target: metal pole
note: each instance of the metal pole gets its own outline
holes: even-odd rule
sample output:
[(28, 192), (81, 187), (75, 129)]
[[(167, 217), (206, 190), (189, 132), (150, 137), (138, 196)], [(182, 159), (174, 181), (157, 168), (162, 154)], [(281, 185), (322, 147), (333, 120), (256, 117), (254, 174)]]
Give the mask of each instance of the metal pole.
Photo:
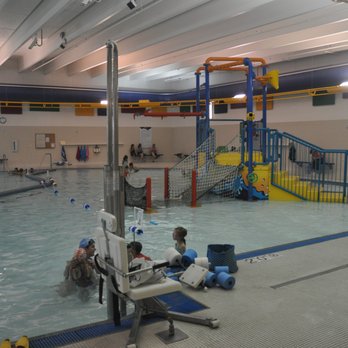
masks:
[[(243, 62), (248, 67), (247, 82), (247, 135), (248, 151), (248, 177), (253, 171), (253, 114), (253, 76), (254, 76), (252, 63), (249, 58), (245, 58)], [(249, 180), (248, 187), (248, 200), (252, 201), (252, 191), (253, 185)]]
[[(263, 111), (262, 120), (262, 129), (263, 127), (262, 134), (262, 158), (263, 162), (269, 162), (269, 160), (266, 155), (266, 134), (265, 130), (267, 127), (267, 84), (264, 84), (262, 88), (262, 107)], [(266, 67), (262, 66), (262, 74), (266, 76), (267, 71)]]
[(209, 64), (204, 64), (205, 68), (205, 89), (206, 109), (205, 113), (206, 117), (205, 122), (205, 132), (203, 141), (204, 141), (209, 137), (210, 123), (209, 105), (210, 103), (210, 88), (209, 69)]
[[(107, 164), (104, 169), (104, 207), (106, 211), (116, 216), (117, 222), (117, 228), (116, 235), (124, 237), (125, 233), (124, 224), (124, 187), (123, 176), (119, 167), (118, 134), (118, 58), (118, 52), (116, 44), (111, 41), (107, 41), (107, 96), (108, 104), (107, 108), (108, 122), (108, 131)], [(120, 324), (119, 298), (108, 289), (107, 298), (107, 308), (108, 318), (114, 320), (115, 324)], [(121, 312), (125, 312), (125, 304), (121, 304)]]
[[(200, 73), (197, 72), (195, 73), (196, 77), (196, 111), (199, 112), (200, 110)], [(196, 149), (201, 144), (200, 135), (200, 117), (196, 117)]]

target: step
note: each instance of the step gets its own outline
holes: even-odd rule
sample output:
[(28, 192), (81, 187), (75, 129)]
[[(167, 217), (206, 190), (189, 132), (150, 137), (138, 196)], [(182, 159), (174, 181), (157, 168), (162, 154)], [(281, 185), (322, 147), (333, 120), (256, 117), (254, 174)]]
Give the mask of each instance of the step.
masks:
[(342, 193), (338, 192), (320, 192), (320, 202), (337, 203), (342, 203)]

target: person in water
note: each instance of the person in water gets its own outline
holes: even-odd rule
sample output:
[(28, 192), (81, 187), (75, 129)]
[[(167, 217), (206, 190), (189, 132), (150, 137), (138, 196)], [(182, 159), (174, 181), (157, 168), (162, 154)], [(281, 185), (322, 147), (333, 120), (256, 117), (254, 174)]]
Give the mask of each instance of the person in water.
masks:
[(79, 248), (75, 250), (74, 254), (71, 260), (68, 264), (65, 271), (65, 279), (71, 279), (78, 286), (84, 288), (95, 284), (95, 266), (94, 262), (92, 258), (94, 255), (96, 249), (94, 240), (90, 238), (83, 238), (79, 244)]
[(174, 240), (176, 241), (175, 246), (175, 248), (181, 255), (185, 253), (186, 249), (186, 242), (185, 238), (187, 235), (187, 230), (183, 227), (176, 227), (174, 230), (172, 235)]
[(130, 243), (129, 242), (128, 246), (132, 255), (133, 259), (140, 258), (142, 258), (146, 260), (147, 261), (151, 261), (151, 259), (150, 257), (145, 255), (141, 253), (142, 249), (142, 245), (141, 243), (137, 241), (134, 241)]
[(80, 298), (84, 301), (88, 300), (89, 294), (88, 289), (96, 287), (97, 281), (94, 260), (92, 259), (96, 249), (94, 240), (90, 238), (83, 238), (80, 242), (78, 248), (74, 252), (72, 259), (67, 262), (64, 273), (64, 282), (59, 287), (58, 293), (63, 297), (69, 295), (77, 290)]

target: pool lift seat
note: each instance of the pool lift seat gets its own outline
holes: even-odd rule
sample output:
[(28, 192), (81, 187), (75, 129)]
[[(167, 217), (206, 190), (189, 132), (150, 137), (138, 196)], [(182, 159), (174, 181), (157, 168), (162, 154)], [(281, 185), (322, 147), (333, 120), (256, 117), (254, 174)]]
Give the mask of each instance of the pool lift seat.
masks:
[[(137, 348), (136, 342), (140, 324), (143, 315), (148, 314), (154, 314), (160, 317), (164, 317), (169, 323), (169, 329), (164, 338), (175, 343), (175, 331), (173, 323), (173, 319), (183, 321), (215, 328), (219, 327), (219, 320), (214, 318), (203, 318), (196, 316), (169, 311), (167, 305), (156, 297), (157, 296), (183, 290), (180, 282), (165, 277), (155, 283), (146, 284), (142, 284), (134, 288), (130, 287), (129, 277), (144, 272), (154, 271), (158, 268), (167, 266), (169, 263), (163, 263), (151, 267), (129, 272), (128, 263), (128, 258), (127, 243), (125, 239), (120, 237), (115, 234), (117, 225), (115, 216), (102, 210), (98, 212), (98, 220), (102, 226), (96, 228), (96, 240), (98, 253), (95, 257), (97, 268), (103, 273), (103, 278), (107, 280), (108, 289), (117, 296), (126, 301), (129, 300), (133, 302), (135, 307), (134, 317), (126, 348)], [(163, 333), (159, 333), (159, 336), (163, 337)]]

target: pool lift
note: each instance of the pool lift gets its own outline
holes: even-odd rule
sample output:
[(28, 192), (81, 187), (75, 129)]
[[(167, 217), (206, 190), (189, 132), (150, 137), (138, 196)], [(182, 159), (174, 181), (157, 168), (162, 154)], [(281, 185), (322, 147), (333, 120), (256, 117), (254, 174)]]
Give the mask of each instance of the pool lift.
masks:
[[(108, 104), (107, 108), (108, 122), (108, 128), (107, 163), (104, 167), (104, 210), (97, 214), (102, 227), (97, 228), (97, 242), (101, 247), (101, 256), (95, 255), (96, 265), (103, 275), (100, 280), (106, 279), (107, 289), (107, 309), (108, 319), (113, 321), (116, 325), (121, 325), (121, 317), (126, 317), (126, 301), (131, 300), (135, 306), (134, 319), (127, 344), (127, 348), (135, 348), (138, 331), (143, 314), (153, 313), (168, 320), (170, 330), (156, 334), (166, 343), (171, 343), (183, 339), (182, 334), (186, 335), (179, 330), (174, 330), (173, 319), (215, 328), (219, 326), (219, 320), (214, 318), (205, 318), (168, 311), (166, 304), (159, 300), (156, 296), (176, 291), (181, 289), (181, 284), (169, 278), (165, 277), (161, 282), (142, 285), (133, 289), (129, 289), (129, 277), (135, 273), (154, 271), (159, 265), (130, 272), (128, 268), (128, 257), (126, 248), (124, 220), (124, 207), (125, 203), (124, 190), (124, 177), (123, 168), (119, 166), (118, 145), (118, 52), (116, 44), (111, 41), (107, 41), (107, 94)], [(102, 302), (102, 294), (100, 290), (100, 302)], [(162, 265), (167, 266), (169, 262)]]

